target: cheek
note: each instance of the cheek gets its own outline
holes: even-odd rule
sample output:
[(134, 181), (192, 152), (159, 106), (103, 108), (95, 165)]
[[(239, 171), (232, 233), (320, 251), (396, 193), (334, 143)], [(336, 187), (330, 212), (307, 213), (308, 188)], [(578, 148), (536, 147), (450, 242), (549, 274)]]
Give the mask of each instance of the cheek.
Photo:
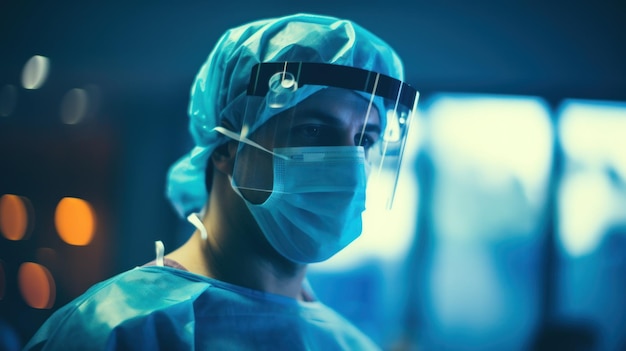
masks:
[(273, 156), (263, 151), (245, 145), (238, 153), (233, 174), (235, 182), (245, 199), (254, 204), (259, 204), (264, 202), (269, 196), (273, 187)]

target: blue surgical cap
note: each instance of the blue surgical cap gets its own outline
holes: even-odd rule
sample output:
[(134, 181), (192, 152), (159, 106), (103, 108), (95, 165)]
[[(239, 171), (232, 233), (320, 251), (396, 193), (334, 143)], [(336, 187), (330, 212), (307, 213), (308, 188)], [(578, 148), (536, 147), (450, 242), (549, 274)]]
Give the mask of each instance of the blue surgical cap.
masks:
[[(326, 16), (306, 14), (297, 14), (284, 17), (255, 21), (229, 30), (222, 36), (197, 75), (192, 87), (189, 108), (189, 129), (195, 143), (193, 149), (174, 164), (168, 173), (166, 194), (181, 217), (201, 210), (207, 201), (208, 191), (205, 185), (205, 174), (209, 158), (216, 147), (226, 142), (227, 138), (213, 129), (220, 126), (225, 119), (235, 128), (242, 128), (242, 114), (237, 112), (245, 105), (246, 91), (252, 67), (257, 63), (290, 61), (327, 63), (355, 67), (387, 75), (400, 80), (404, 78), (403, 66), (399, 57), (387, 43), (354, 22)], [(296, 104), (315, 92), (315, 87), (300, 90), (292, 105)], [(268, 115), (258, 112), (259, 124), (264, 122)]]

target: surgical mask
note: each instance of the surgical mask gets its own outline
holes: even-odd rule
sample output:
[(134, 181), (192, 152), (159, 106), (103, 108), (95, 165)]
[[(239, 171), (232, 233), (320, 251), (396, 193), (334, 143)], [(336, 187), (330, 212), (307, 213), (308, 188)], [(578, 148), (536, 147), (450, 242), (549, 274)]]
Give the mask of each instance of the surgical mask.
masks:
[[(364, 148), (357, 146), (325, 146), (323, 147), (298, 147), (276, 148), (272, 151), (261, 149), (273, 154), (273, 189), (268, 198), (261, 204), (250, 203), (241, 193), (235, 180), (231, 176), (231, 186), (242, 197), (265, 237), (275, 250), (290, 261), (301, 263), (319, 262), (328, 259), (344, 248), (359, 236), (362, 230), (362, 213), (365, 209), (365, 199), (367, 176), (367, 165)], [(234, 133), (220, 128), (219, 132), (260, 149), (259, 145)]]

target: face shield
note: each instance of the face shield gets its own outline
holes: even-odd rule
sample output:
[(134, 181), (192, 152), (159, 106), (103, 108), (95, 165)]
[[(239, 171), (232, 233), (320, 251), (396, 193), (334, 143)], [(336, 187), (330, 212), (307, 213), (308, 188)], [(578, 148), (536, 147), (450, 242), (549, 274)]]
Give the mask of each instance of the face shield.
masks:
[[(293, 190), (278, 185), (295, 179), (276, 179), (277, 162), (297, 163), (309, 180), (299, 186), (315, 193), (316, 179), (325, 184), (329, 182), (341, 184), (345, 177), (352, 177), (344, 171), (337, 171), (336, 162), (363, 163), (367, 188), (368, 206), (390, 208), (393, 202), (400, 166), (409, 129), (418, 98), (418, 92), (407, 84), (385, 75), (352, 67), (319, 63), (282, 62), (278, 63), (260, 63), (253, 67), (243, 109), (237, 112), (243, 114), (242, 131), (231, 131), (218, 127), (218, 131), (240, 141), (232, 177), (233, 184), (247, 201), (253, 204), (264, 203), (272, 192)], [(294, 174), (298, 179), (303, 176)]]

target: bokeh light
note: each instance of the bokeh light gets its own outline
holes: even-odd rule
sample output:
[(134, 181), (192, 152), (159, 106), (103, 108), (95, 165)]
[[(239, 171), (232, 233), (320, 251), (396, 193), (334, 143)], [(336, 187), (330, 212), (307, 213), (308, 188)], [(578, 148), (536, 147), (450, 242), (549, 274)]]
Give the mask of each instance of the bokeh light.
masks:
[(63, 123), (72, 125), (81, 122), (85, 117), (87, 113), (89, 105), (89, 101), (87, 91), (83, 89), (76, 88), (68, 91), (63, 98), (61, 105), (61, 119)]
[(37, 89), (41, 87), (45, 82), (47, 78), (49, 71), (50, 64), (48, 58), (44, 56), (36, 55), (28, 60), (23, 69), (22, 74), (22, 84), (25, 89)]
[(15, 108), (17, 101), (17, 89), (14, 85), (8, 84), (1, 89), (0, 94), (0, 116), (5, 117), (10, 116), (13, 112)]
[(4, 194), (0, 199), (0, 230), (6, 239), (15, 241), (25, 239), (30, 232), (33, 214), (32, 206), (29, 200), (25, 197), (12, 194)]
[(82, 246), (88, 245), (93, 238), (95, 227), (96, 218), (95, 213), (91, 205), (86, 201), (82, 199), (70, 197), (65, 197), (58, 203), (55, 214), (55, 226), (62, 240), (71, 245)]
[(437, 175), (433, 182), (433, 228), (442, 240), (474, 242), (479, 238), (494, 240), (511, 240), (514, 233), (521, 236), (536, 235), (534, 227), (538, 219), (536, 215), (544, 207), (552, 162), (553, 132), (548, 105), (542, 99), (529, 96), (515, 96), (480, 94), (441, 94), (434, 97), (429, 108), (428, 131), (430, 156)]
[(545, 192), (545, 181), (550, 170), (553, 135), (548, 106), (542, 99), (528, 96), (504, 96), (484, 94), (442, 94), (434, 98), (429, 112), (430, 118), (429, 135), (432, 141), (432, 151), (435, 159), (439, 160), (439, 167), (445, 167), (446, 171), (465, 177), (470, 172), (481, 172), (477, 178), (494, 187), (500, 185), (508, 187), (512, 178), (521, 182), (525, 195), (535, 203), (542, 203)]
[(580, 257), (594, 252), (602, 242), (607, 230), (618, 223), (626, 221), (626, 213), (622, 204), (626, 199), (626, 133), (626, 103), (620, 102), (575, 100), (564, 101), (561, 107), (558, 130), (565, 157), (565, 173), (559, 191), (559, 235), (561, 246), (570, 257)]
[(560, 235), (561, 243), (566, 252), (573, 256), (581, 256), (593, 252), (601, 241), (603, 233), (607, 230), (611, 222), (615, 208), (611, 186), (606, 176), (598, 172), (586, 171), (588, 172), (580, 172), (564, 177), (559, 194), (559, 217), (564, 218), (560, 223), (561, 231)]
[(19, 289), (24, 300), (29, 306), (38, 309), (48, 309), (53, 306), (56, 298), (56, 285), (53, 277), (46, 267), (32, 262), (25, 262), (19, 267), (18, 274)]
[(559, 120), (559, 132), (564, 152), (568, 159), (575, 163), (599, 169), (610, 166), (617, 172), (621, 178), (626, 178), (626, 136), (626, 102), (591, 101), (579, 100), (567, 100), (563, 105), (561, 109), (562, 116)]

